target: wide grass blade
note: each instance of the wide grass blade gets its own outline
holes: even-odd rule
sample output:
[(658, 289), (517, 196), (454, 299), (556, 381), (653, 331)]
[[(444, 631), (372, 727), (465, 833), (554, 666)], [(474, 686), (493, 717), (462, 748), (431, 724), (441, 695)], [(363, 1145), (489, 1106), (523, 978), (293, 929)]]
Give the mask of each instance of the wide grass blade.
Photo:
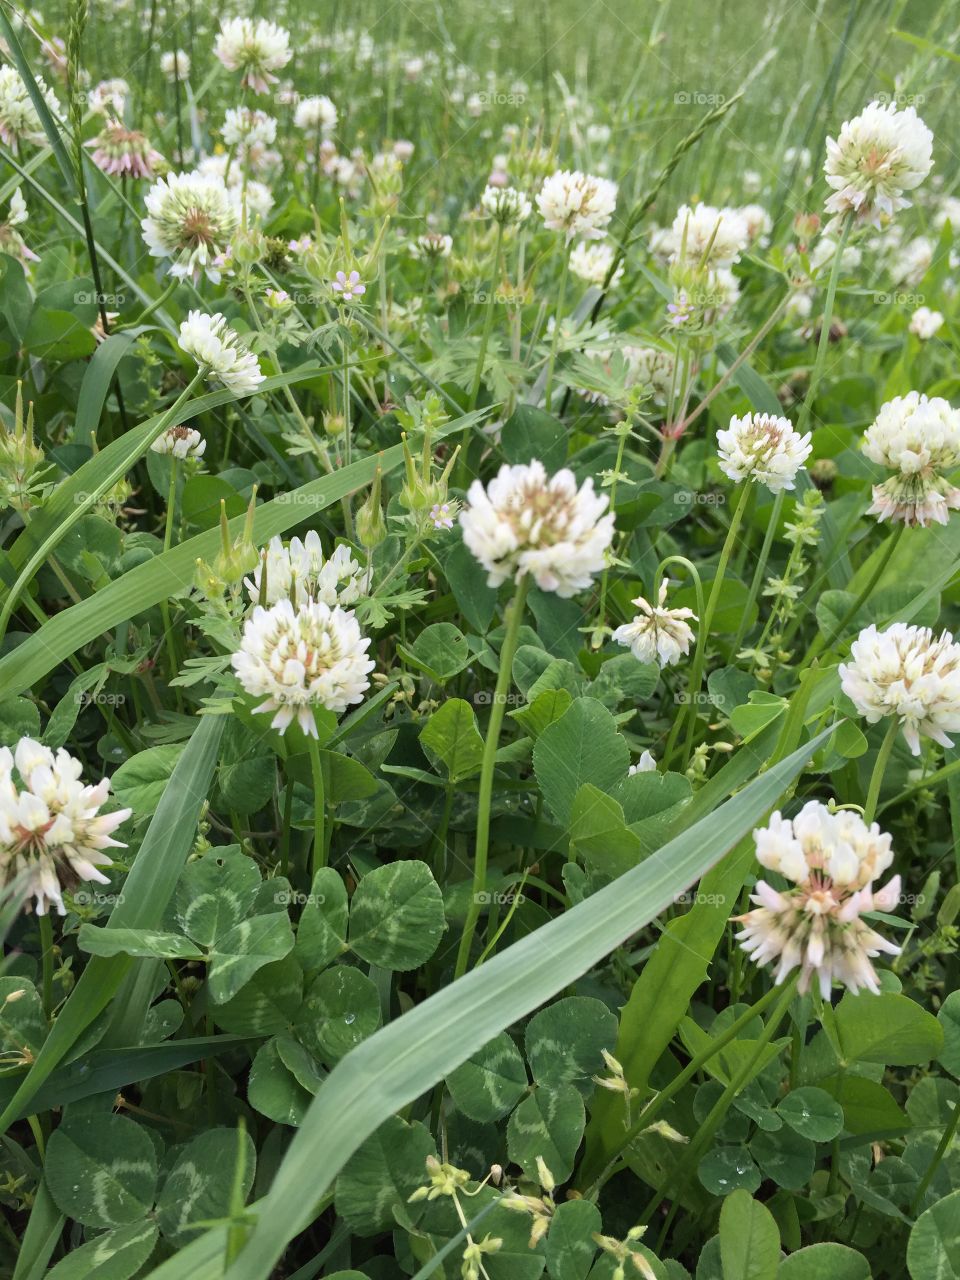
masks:
[[(201, 718), (170, 779), (125, 882), (122, 896), (110, 915), (107, 927), (157, 929), (193, 845), (198, 821), (211, 784), (224, 723), (221, 717)], [(0, 1115), (0, 1132), (5, 1131), (24, 1110), (95, 1018), (105, 1009), (135, 964), (129, 957), (91, 957), (60, 1013), (28, 1073)]]
[[(120, 624), (193, 584), (197, 559), (212, 559), (220, 545), (220, 530), (213, 528), (146, 562), (142, 563), (85, 600), (60, 613), (0, 661), (0, 697), (10, 697), (26, 689), (85, 644)], [(403, 458), (402, 445), (396, 446), (311, 482), (258, 507), (254, 519), (253, 538), (260, 546), (325, 508), (371, 483), (379, 466), (385, 475), (400, 465)], [(437, 438), (463, 429), (481, 415), (470, 414), (449, 423), (435, 433)], [(239, 515), (229, 524), (233, 537), (239, 536), (245, 519)], [(65, 484), (78, 491), (80, 471)], [(127, 448), (133, 432), (121, 437)], [(146, 432), (149, 423), (135, 429)], [(289, 375), (272, 381), (292, 380)]]
[[(494, 1036), (560, 992), (651, 921), (741, 840), (777, 801), (833, 730), (826, 730), (746, 786), (744, 790), (619, 879), (436, 994), (358, 1046), (337, 1065), (311, 1105), (266, 1197), (255, 1206), (258, 1222), (242, 1254), (226, 1273), (227, 1280), (267, 1280), (288, 1242), (309, 1225), (314, 1209), (353, 1152), (389, 1117), (425, 1093)], [(190, 1269), (183, 1254), (177, 1280), (197, 1280), (210, 1272)], [(151, 1273), (151, 1280), (161, 1280), (163, 1269)]]

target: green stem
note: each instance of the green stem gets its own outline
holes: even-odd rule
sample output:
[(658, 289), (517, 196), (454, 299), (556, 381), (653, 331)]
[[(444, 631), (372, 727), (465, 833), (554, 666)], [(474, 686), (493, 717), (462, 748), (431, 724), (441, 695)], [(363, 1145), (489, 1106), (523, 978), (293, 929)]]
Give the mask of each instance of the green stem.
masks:
[(751, 583), (747, 601), (743, 609), (731, 650), (731, 660), (735, 662), (740, 646), (749, 624), (748, 619), (758, 598), (761, 584), (764, 577), (773, 541), (784, 503), (786, 491), (781, 489), (776, 496), (773, 509), (767, 524), (759, 558)]
[[(736, 541), (753, 485), (752, 479), (747, 479), (744, 485), (725, 538), (717, 568), (704, 614), (698, 621), (698, 633), (693, 666), (688, 687), (690, 713), (684, 749), (684, 760), (688, 764), (697, 722), (697, 701), (701, 688), (709, 633), (731, 555)], [(685, 714), (681, 710), (670, 733), (665, 754), (665, 767), (667, 767)]]
[(571, 249), (571, 242), (567, 242), (565, 246), (554, 329), (551, 342), (546, 379), (544, 397), (544, 408), (550, 412), (553, 379), (565, 299)]
[(53, 935), (51, 919), (48, 913), (38, 917), (40, 934), (42, 970), (42, 994), (44, 1011), (48, 1019), (52, 1016), (54, 1004), (53, 989)]
[(499, 281), (503, 234), (503, 224), (498, 221), (492, 268), (480, 347), (469, 399), (468, 409), (472, 411), (475, 407), (479, 393), (489, 341), (492, 331), (496, 302), (497, 285)]
[[(641, 1221), (648, 1222), (665, 1197), (672, 1184), (677, 1197), (681, 1194), (689, 1178), (734, 1100), (756, 1074), (767, 1047), (774, 1037), (794, 995), (799, 978), (799, 969), (787, 982), (750, 1057), (732, 1078), (698, 1130), (685, 1155), (674, 1171), (668, 1174), (644, 1211)], [(669, 1217), (663, 1231), (670, 1223)]]
[(584, 1192), (586, 1199), (610, 1175), (614, 1163), (619, 1156), (653, 1121), (662, 1111), (666, 1105), (704, 1066), (715, 1055), (740, 1034), (747, 1025), (767, 1008), (780, 989), (773, 985), (764, 995), (731, 1023), (724, 1032), (715, 1038), (689, 1061), (686, 1067), (652, 1098), (615, 1147), (607, 1170)]
[(318, 870), (327, 865), (327, 852), (325, 840), (325, 795), (323, 773), (319, 744), (316, 738), (310, 735), (309, 746), (314, 794), (314, 833), (311, 883)]
[(804, 660), (805, 666), (823, 650), (831, 650), (842, 636), (847, 626), (855, 617), (876, 586), (888, 565), (906, 527), (901, 523), (888, 537), (879, 560), (867, 583), (859, 593), (854, 602), (843, 616), (840, 622), (827, 639), (823, 639), (823, 632), (818, 634)]
[[(164, 552), (170, 551), (172, 545), (175, 508), (176, 504), (177, 458), (170, 454), (171, 470), (165, 520), (164, 543)], [(169, 602), (165, 597), (161, 602), (161, 608), (169, 667), (169, 673), (171, 680), (176, 676), (178, 668), (176, 645), (170, 619)]]
[(827, 350), (839, 277), (843, 255), (853, 223), (852, 218), (848, 213), (845, 217), (839, 238), (829, 278), (818, 346), (806, 395), (800, 412), (797, 429), (801, 435), (806, 431), (821, 378)]
[(525, 575), (519, 581), (515, 595), (506, 612), (504, 638), (500, 653), (498, 675), (484, 744), (478, 792), (478, 809), (472, 893), (458, 951), (454, 977), (458, 978), (466, 972), (481, 907), (481, 895), (485, 891), (490, 829), (490, 817), (495, 767), (501, 729), (512, 678), (512, 663), (518, 644), (529, 580)]
[(69, 531), (147, 451), (152, 443), (165, 431), (179, 409), (189, 398), (206, 373), (205, 368), (200, 368), (188, 386), (162, 417), (149, 436), (144, 439), (113, 467), (105, 478), (80, 501), (76, 503), (69, 515), (62, 520), (31, 557), (10, 589), (0, 614), (0, 640), (2, 640), (11, 616), (21, 593), (30, 582), (38, 569), (48, 558), (52, 550), (66, 535)]
[(951, 1118), (943, 1133), (933, 1156), (910, 1204), (910, 1215), (916, 1215), (922, 1205), (925, 1194), (941, 1161), (951, 1146), (956, 1135), (958, 1126), (960, 1122), (960, 1103), (956, 1101)]
[(881, 784), (900, 726), (899, 718), (893, 715), (877, 756), (870, 780), (864, 812), (864, 821), (869, 825), (873, 820), (876, 812)]

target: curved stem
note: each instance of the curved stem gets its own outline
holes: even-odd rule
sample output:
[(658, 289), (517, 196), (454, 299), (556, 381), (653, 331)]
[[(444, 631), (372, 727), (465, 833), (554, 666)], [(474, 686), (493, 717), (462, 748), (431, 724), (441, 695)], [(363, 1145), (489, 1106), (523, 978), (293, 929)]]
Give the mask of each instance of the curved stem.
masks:
[(52, 1016), (54, 1002), (53, 993), (53, 934), (51, 920), (49, 914), (38, 916), (41, 947), (42, 987), (43, 1008), (48, 1019)]
[(960, 1116), (960, 1100), (954, 1104), (953, 1114), (941, 1137), (935, 1152), (911, 1202), (910, 1207), (910, 1214), (915, 1216), (923, 1202), (924, 1196), (943, 1157), (949, 1149), (956, 1135)]
[(895, 715), (891, 720), (877, 756), (869, 783), (867, 797), (863, 815), (865, 823), (869, 824), (873, 821), (876, 811), (882, 779), (892, 751), (894, 743), (900, 728), (900, 721)]
[(200, 368), (186, 388), (159, 421), (153, 431), (123, 458), (93, 490), (86, 494), (82, 501), (78, 501), (68, 516), (58, 524), (29, 560), (8, 593), (0, 615), (0, 640), (2, 640), (11, 616), (21, 593), (39, 568), (48, 558), (52, 550), (70, 530), (148, 450), (150, 446), (166, 429), (179, 409), (189, 398), (206, 373), (206, 368)]
[(508, 607), (505, 618), (506, 630), (500, 654), (498, 675), (484, 744), (478, 793), (477, 825), (472, 893), (458, 951), (454, 977), (458, 978), (465, 973), (481, 907), (481, 895), (485, 891), (490, 829), (490, 814), (496, 758), (507, 699), (512, 679), (512, 664), (518, 643), (529, 579), (525, 576), (520, 579), (513, 599)]
[(322, 763), (320, 756), (319, 744), (316, 738), (309, 736), (309, 746), (314, 794), (314, 836), (312, 856), (311, 883), (318, 870), (327, 865), (327, 851), (325, 841), (325, 794)]
[[(170, 456), (171, 470), (165, 520), (164, 543), (164, 552), (170, 551), (172, 544), (176, 502), (177, 468), (178, 460), (174, 454)], [(169, 667), (169, 675), (172, 680), (177, 673), (178, 664), (175, 639), (171, 624), (168, 599), (164, 598), (161, 602), (161, 608)]]

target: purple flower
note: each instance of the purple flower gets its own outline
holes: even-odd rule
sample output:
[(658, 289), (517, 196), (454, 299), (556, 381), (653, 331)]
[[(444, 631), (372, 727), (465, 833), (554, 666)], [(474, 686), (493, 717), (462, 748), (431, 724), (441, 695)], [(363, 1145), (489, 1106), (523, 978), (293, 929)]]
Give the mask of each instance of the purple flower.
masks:
[(366, 292), (365, 284), (361, 283), (359, 273), (354, 269), (348, 276), (341, 270), (336, 273), (335, 279), (331, 284), (333, 291), (341, 296), (343, 300), (348, 301), (359, 297)]

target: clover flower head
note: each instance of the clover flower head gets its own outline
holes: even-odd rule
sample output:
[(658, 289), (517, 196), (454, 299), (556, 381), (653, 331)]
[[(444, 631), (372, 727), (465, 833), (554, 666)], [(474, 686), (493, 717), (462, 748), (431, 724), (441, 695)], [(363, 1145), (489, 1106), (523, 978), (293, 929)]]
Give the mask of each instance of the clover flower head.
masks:
[(112, 838), (112, 832), (132, 814), (129, 808), (106, 814), (98, 813), (109, 795), (110, 785), (106, 778), (94, 786), (82, 784), (82, 763), (61, 748), (56, 752), (26, 736), (20, 739), (15, 751), (0, 746), (0, 865), (4, 884), (16, 882), (28, 897), (33, 896), (37, 913), (44, 916), (51, 905), (64, 916), (63, 889), (73, 889), (79, 881), (109, 882), (99, 869), (112, 863), (103, 851), (109, 847), (126, 847)]
[(879, 994), (880, 987), (871, 960), (881, 953), (896, 955), (901, 950), (877, 933), (860, 917), (867, 912), (892, 910), (900, 898), (900, 876), (895, 876), (881, 889), (874, 889), (874, 881), (890, 867), (893, 859), (890, 836), (852, 811), (832, 809), (818, 801), (809, 801), (792, 821), (775, 812), (766, 827), (753, 831), (758, 862), (792, 883), (782, 892), (760, 879), (751, 898), (755, 908), (736, 920), (744, 926), (737, 936), (742, 946), (759, 965), (778, 960), (776, 982), (781, 984), (791, 971), (800, 968), (799, 991), (805, 992), (815, 975), (823, 999), (830, 999), (834, 981), (856, 993), (863, 989)]
[(796, 475), (812, 450), (810, 433), (801, 436), (786, 418), (765, 414), (748, 413), (741, 418), (733, 417), (727, 430), (719, 430), (717, 437), (721, 469), (730, 478), (736, 481), (752, 478), (763, 484), (773, 493), (794, 488)]
[(566, 468), (549, 477), (542, 463), (535, 459), (528, 464), (504, 465), (486, 488), (479, 479), (472, 483), (460, 519), (465, 544), (488, 573), (488, 585), (497, 587), (509, 579), (519, 582), (528, 573), (540, 589), (566, 598), (589, 586), (595, 574), (602, 570), (614, 530), (614, 515), (607, 513), (608, 497), (595, 494), (591, 478), (578, 487), (574, 474)]
[(695, 636), (687, 620), (699, 620), (689, 608), (669, 609), (665, 605), (670, 581), (664, 577), (660, 584), (657, 604), (653, 605), (641, 596), (634, 599), (633, 603), (639, 611), (632, 621), (617, 628), (612, 637), (615, 642), (630, 648), (634, 656), (641, 662), (657, 662), (662, 667), (674, 664), (688, 653)]
[(931, 629), (895, 622), (881, 632), (873, 624), (862, 630), (850, 650), (849, 661), (840, 665), (841, 688), (868, 722), (873, 724), (888, 716), (898, 717), (905, 739), (914, 755), (920, 753), (920, 736), (926, 736), (946, 747), (954, 745), (948, 734), (960, 731), (960, 646), (946, 630), (936, 639)]

